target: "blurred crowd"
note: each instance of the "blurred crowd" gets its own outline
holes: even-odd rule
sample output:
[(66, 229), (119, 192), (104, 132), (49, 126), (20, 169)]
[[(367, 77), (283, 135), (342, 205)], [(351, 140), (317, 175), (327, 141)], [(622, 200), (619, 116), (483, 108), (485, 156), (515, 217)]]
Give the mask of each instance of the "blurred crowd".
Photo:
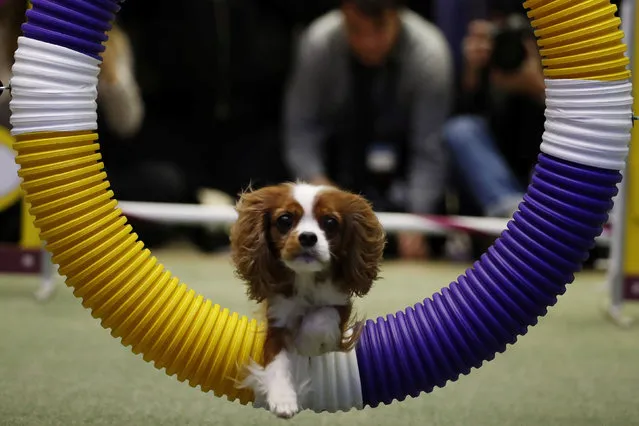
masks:
[[(126, 2), (110, 35), (98, 86), (99, 131), (104, 161), (114, 190), (120, 200), (190, 203), (232, 203), (240, 190), (298, 178), (319, 183), (331, 182), (368, 196), (377, 211), (510, 217), (522, 198), (538, 154), (544, 126), (544, 78), (532, 29), (519, 0), (238, 0), (137, 0)], [(204, 251), (227, 245), (227, 238), (208, 227), (168, 227), (141, 222), (135, 224), (136, 230), (148, 245), (160, 245), (179, 236), (188, 238)], [(0, 81), (10, 80), (12, 58), (26, 6), (24, 0), (5, 0), (0, 6)], [(405, 258), (425, 258), (436, 255), (445, 245), (439, 240), (409, 233), (393, 236), (389, 242), (389, 255)], [(17, 230), (9, 226), (17, 208), (0, 214), (0, 240), (17, 239)], [(7, 94), (0, 97), (0, 125), (9, 127)]]

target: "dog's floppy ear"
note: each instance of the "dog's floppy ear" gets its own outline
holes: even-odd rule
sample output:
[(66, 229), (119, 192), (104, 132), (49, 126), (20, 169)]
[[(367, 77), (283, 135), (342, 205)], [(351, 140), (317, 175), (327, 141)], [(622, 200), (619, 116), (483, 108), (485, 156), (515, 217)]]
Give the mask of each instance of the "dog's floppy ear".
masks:
[(248, 285), (247, 292), (250, 299), (261, 302), (270, 295), (281, 292), (293, 280), (292, 273), (279, 260), (279, 254), (275, 248), (271, 236), (271, 226), (270, 219), (272, 210), (276, 208), (281, 199), (280, 194), (285, 188), (281, 186), (270, 186), (256, 190), (244, 192), (237, 203), (236, 208), (238, 216), (230, 231), (231, 257), (236, 269), (236, 275)]
[(341, 254), (337, 271), (338, 275), (337, 279), (348, 289), (350, 293), (359, 296), (366, 295), (370, 290), (374, 282), (378, 277), (386, 243), (386, 234), (371, 205), (366, 199), (359, 195), (343, 192), (340, 196), (340, 209), (344, 219), (343, 234)]

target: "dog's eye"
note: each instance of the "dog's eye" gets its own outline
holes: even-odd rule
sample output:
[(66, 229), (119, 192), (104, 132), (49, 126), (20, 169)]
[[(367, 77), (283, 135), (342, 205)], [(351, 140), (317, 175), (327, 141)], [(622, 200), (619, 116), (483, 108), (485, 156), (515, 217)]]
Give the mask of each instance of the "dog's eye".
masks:
[(287, 233), (291, 228), (293, 225), (293, 217), (290, 213), (286, 213), (282, 215), (277, 218), (276, 222), (276, 226), (278, 231), (283, 234)]
[(320, 225), (323, 230), (328, 233), (336, 232), (339, 227), (339, 223), (335, 217), (331, 216), (323, 216), (320, 220)]

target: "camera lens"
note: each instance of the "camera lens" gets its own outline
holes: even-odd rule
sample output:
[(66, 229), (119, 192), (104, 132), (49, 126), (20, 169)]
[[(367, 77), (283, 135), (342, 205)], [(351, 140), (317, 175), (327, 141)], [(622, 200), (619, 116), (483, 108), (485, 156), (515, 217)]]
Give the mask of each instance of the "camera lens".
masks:
[(524, 44), (524, 35), (522, 31), (518, 30), (505, 30), (500, 32), (495, 36), (493, 50), (490, 63), (492, 68), (498, 69), (507, 73), (516, 71), (520, 68), (526, 56), (526, 50)]

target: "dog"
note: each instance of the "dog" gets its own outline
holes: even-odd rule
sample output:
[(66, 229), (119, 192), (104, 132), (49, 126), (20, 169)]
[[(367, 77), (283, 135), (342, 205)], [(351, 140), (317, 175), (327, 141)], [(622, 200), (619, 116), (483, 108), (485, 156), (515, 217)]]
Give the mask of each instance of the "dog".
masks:
[(366, 295), (378, 278), (386, 240), (385, 232), (370, 204), (365, 198), (333, 186), (313, 185), (302, 182), (288, 182), (242, 193), (236, 205), (238, 217), (231, 229), (231, 256), (237, 275), (246, 285), (248, 298), (264, 306), (267, 327), (262, 366), (253, 362), (248, 368), (248, 374), (241, 385), (250, 388), (263, 397), (270, 411), (279, 417), (290, 418), (301, 410), (300, 396), (303, 384), (293, 378), (292, 364), (295, 356), (310, 357), (334, 351), (351, 351), (356, 344), (364, 323), (355, 318), (353, 307), (354, 298)]

